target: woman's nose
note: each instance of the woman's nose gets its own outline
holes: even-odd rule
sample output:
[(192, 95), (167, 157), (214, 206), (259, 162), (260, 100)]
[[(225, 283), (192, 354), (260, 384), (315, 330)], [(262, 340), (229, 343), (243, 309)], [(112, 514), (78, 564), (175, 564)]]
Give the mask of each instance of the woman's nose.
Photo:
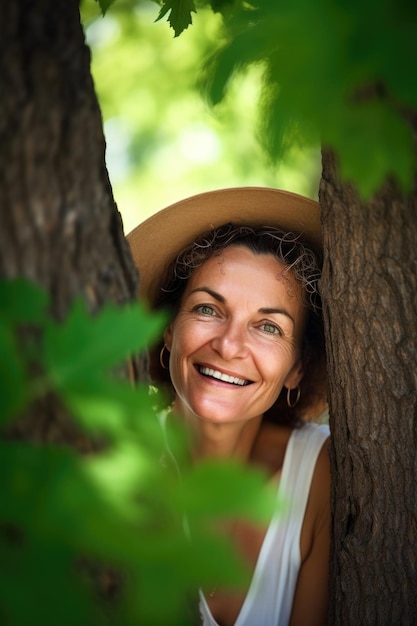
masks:
[(246, 332), (242, 325), (236, 322), (228, 322), (227, 324), (218, 329), (216, 336), (211, 341), (212, 348), (225, 360), (231, 360), (235, 358), (242, 358), (247, 355)]

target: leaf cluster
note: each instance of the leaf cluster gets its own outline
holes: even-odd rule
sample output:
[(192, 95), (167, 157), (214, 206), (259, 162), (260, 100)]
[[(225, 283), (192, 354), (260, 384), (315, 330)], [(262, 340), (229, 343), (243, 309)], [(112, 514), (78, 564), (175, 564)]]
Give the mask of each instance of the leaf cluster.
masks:
[[(264, 147), (274, 161), (283, 158), (289, 149), (295, 146), (306, 148), (320, 144), (337, 152), (343, 179), (354, 183), (364, 197), (368, 197), (380, 187), (387, 177), (393, 177), (406, 192), (411, 186), (416, 165), (414, 141), (409, 120), (417, 105), (416, 69), (417, 65), (417, 4), (408, 0), (352, 0), (348, 3), (338, 0), (319, 0), (313, 3), (309, 0), (252, 0), (248, 2), (224, 0), (202, 0), (201, 4), (224, 13), (224, 32), (212, 54), (206, 69), (205, 88), (213, 105), (222, 101), (236, 75), (254, 64), (263, 68), (263, 87), (259, 97), (259, 133)], [(176, 36), (191, 24), (191, 14), (197, 10), (193, 0), (163, 0), (158, 20), (169, 13), (169, 22)]]
[(288, 1), (258, 0), (241, 6), (228, 18), (225, 26), (227, 41), (214, 55), (207, 71), (207, 85), (212, 102), (217, 103), (223, 98), (234, 75), (251, 64), (261, 64), (264, 71), (263, 91), (260, 101), (260, 129), (264, 146), (274, 158), (282, 157), (286, 150), (295, 144), (304, 147), (318, 143), (333, 149), (338, 155), (342, 177), (355, 183), (365, 198), (376, 191), (387, 176), (394, 176), (404, 189), (410, 188), (416, 163), (411, 130), (408, 126), (406, 112), (417, 107), (417, 91), (415, 77), (417, 50), (414, 44), (417, 34), (417, 10), (415, 4), (404, 2), (400, 6), (390, 0), (379, 1), (373, 0), (345, 2), (322, 0), (312, 3), (307, 0)]
[(0, 443), (0, 471), (3, 479), (0, 512), (0, 611), (4, 622), (20, 626), (60, 622), (60, 624), (182, 625), (190, 624), (198, 585), (239, 584), (246, 576), (232, 548), (215, 532), (217, 520), (236, 515), (265, 520), (274, 510), (274, 496), (263, 489), (263, 476), (234, 465), (208, 461), (194, 468), (187, 460), (185, 432), (161, 408), (163, 400), (153, 388), (134, 386), (119, 377), (116, 366), (155, 340), (166, 322), (164, 315), (150, 315), (138, 303), (120, 309), (110, 305), (92, 318), (80, 301), (75, 303), (64, 322), (58, 323), (48, 314), (48, 296), (37, 287), (23, 280), (0, 283), (1, 421), (3, 428), (11, 425), (16, 417), (41, 398), (56, 395), (81, 428), (92, 438), (100, 437), (99, 451), (82, 456), (68, 447), (33, 444), (4, 439)]

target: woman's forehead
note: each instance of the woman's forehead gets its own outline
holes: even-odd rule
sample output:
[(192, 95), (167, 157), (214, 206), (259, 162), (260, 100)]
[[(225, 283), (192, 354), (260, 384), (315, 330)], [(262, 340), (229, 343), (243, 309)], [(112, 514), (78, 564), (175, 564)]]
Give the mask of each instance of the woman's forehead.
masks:
[(186, 292), (194, 289), (196, 284), (206, 281), (212, 281), (218, 284), (225, 283), (229, 289), (232, 285), (244, 292), (249, 288), (253, 289), (262, 288), (273, 293), (280, 283), (284, 283), (291, 295), (303, 299), (301, 286), (291, 272), (291, 270), (271, 253), (255, 253), (247, 247), (233, 244), (229, 246), (219, 253), (211, 257), (200, 266), (194, 270), (188, 282)]

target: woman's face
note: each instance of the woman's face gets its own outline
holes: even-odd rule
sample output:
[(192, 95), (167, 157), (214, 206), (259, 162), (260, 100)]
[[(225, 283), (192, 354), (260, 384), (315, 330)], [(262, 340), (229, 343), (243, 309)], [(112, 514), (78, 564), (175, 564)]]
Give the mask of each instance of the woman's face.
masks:
[(165, 341), (170, 353), (170, 376), (176, 392), (175, 408), (182, 414), (220, 423), (245, 421), (262, 415), (274, 403), (283, 386), (295, 388), (302, 377), (300, 352), (306, 314), (301, 288), (289, 272), (282, 276), (283, 267), (271, 254), (255, 254), (244, 246), (231, 245), (219, 256), (212, 257), (193, 272), (188, 282), (176, 316), (165, 333)]

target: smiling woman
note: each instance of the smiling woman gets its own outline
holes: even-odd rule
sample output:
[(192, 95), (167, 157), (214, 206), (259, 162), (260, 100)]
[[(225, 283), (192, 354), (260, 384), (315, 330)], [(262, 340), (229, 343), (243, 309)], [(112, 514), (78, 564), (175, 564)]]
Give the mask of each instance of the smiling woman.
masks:
[(284, 385), (288, 388), (296, 388), (301, 379), (301, 345), (305, 319), (304, 300), (301, 288), (292, 277), (281, 275), (285, 269), (271, 254), (256, 254), (242, 245), (230, 245), (220, 254), (210, 258), (194, 271), (187, 283), (176, 315), (165, 333), (165, 344), (170, 353), (170, 377), (176, 392), (175, 408), (182, 415), (207, 420), (211, 423), (246, 422), (252, 419), (261, 419), (266, 410), (274, 403)]
[(267, 479), (291, 502), (285, 514), (271, 520), (268, 528), (250, 526), (242, 520), (234, 520), (228, 531), (253, 573), (249, 589), (200, 591), (200, 612), (203, 626), (250, 626), (321, 625), (326, 623), (329, 534), (329, 468), (326, 443), (329, 429), (310, 423), (326, 409), (324, 355), (318, 283), (320, 276), (320, 230), (318, 205), (306, 198), (273, 189), (239, 188), (201, 194), (167, 208), (137, 227), (128, 237), (142, 280), (141, 295), (156, 309), (163, 307), (171, 310), (171, 320), (165, 331), (162, 346), (151, 357), (151, 375), (154, 381), (172, 387), (174, 413), (190, 427), (191, 455), (195, 462), (204, 457), (234, 458), (265, 468)]

